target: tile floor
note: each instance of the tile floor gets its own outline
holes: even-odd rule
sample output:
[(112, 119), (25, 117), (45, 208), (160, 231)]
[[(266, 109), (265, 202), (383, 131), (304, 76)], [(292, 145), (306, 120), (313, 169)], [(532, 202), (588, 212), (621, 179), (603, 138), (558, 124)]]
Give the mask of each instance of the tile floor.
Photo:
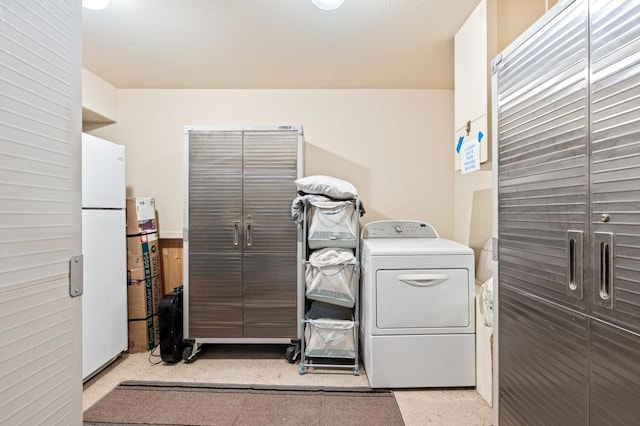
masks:
[[(359, 376), (354, 376), (350, 370), (315, 369), (301, 376), (298, 372), (298, 364), (289, 364), (284, 357), (284, 345), (204, 345), (200, 357), (188, 365), (183, 362), (175, 364), (162, 363), (159, 357), (150, 357), (150, 353), (124, 354), (103, 371), (85, 383), (83, 395), (83, 408), (86, 409), (124, 380), (136, 380), (241, 384), (258, 384), (310, 386), (368, 386), (365, 371), (361, 368)], [(412, 389), (394, 391), (406, 426), (442, 425), (453, 426), (485, 426), (493, 424), (491, 408), (474, 389)]]

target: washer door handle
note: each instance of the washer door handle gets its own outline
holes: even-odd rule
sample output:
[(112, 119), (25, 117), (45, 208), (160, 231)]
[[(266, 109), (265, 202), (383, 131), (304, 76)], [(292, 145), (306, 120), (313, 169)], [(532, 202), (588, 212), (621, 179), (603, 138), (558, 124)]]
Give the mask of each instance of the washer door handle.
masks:
[(422, 287), (432, 286), (447, 280), (450, 278), (447, 274), (404, 274), (396, 276), (399, 281), (415, 286)]

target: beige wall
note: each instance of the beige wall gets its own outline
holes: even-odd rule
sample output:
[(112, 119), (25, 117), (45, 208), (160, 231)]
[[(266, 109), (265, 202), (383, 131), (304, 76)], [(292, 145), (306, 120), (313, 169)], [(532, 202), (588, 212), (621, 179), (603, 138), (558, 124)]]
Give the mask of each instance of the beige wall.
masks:
[[(472, 21), (468, 22), (478, 27), (474, 31), (487, 31), (487, 45), (486, 78), (490, 80), (490, 66), (493, 59), (548, 10), (556, 4), (558, 0), (484, 0), (486, 4), (486, 23)], [(484, 191), (493, 187), (491, 176), (493, 167), (492, 162), (488, 161), (482, 165), (481, 170), (465, 175), (455, 172), (454, 184), (455, 200), (455, 216), (454, 239), (464, 244), (470, 245), (477, 251), (483, 247), (484, 237), (489, 238), (491, 234), (491, 229), (472, 229), (472, 224), (477, 223), (484, 227), (487, 221), (483, 219), (492, 214), (492, 207), (485, 202), (485, 197), (476, 196), (476, 192)], [(489, 132), (487, 141), (490, 149), (492, 143), (491, 122), (491, 84), (488, 80), (486, 101)]]
[(92, 131), (96, 135), (126, 146), (128, 195), (156, 197), (162, 239), (182, 237), (183, 171), (183, 125), (229, 126), (303, 124), (305, 136), (305, 175), (326, 174), (348, 180), (358, 188), (367, 212), (362, 223), (384, 219), (408, 219), (423, 220), (433, 224), (443, 237), (452, 238), (454, 225), (454, 177), (451, 171), (452, 161), (453, 91), (449, 90), (118, 90), (118, 122)]
[(557, 0), (497, 0), (497, 19), (498, 31), (496, 45), (492, 46), (493, 51), (490, 60), (503, 50), (538, 19), (557, 3)]

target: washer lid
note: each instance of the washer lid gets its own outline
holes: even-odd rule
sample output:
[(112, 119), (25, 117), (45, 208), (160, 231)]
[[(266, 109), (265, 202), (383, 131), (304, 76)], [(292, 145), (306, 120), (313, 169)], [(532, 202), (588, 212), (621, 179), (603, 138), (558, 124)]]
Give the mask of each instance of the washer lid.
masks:
[(392, 256), (425, 255), (473, 255), (473, 250), (466, 246), (457, 242), (441, 238), (370, 238), (363, 240), (363, 255), (375, 256), (388, 255)]

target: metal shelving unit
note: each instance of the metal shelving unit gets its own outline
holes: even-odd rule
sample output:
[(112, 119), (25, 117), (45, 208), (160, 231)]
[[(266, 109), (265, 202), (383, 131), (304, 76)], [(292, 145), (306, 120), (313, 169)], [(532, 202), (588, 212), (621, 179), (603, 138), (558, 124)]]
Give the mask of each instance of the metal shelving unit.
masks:
[[(299, 347), (300, 358), (299, 373), (304, 375), (311, 368), (351, 369), (354, 375), (359, 375), (359, 287), (360, 267), (359, 252), (360, 248), (359, 237), (359, 218), (362, 211), (359, 199), (335, 201), (336, 204), (343, 203), (344, 209), (352, 212), (345, 215), (344, 221), (349, 221), (350, 233), (329, 230), (319, 232), (327, 239), (320, 241), (312, 237), (310, 249), (309, 229), (314, 216), (314, 206), (307, 201), (304, 206), (304, 218), (302, 224), (302, 269), (313, 267), (310, 258), (314, 250), (331, 249), (342, 250), (346, 249), (353, 250), (353, 260), (347, 263), (333, 265), (343, 268), (353, 268), (348, 273), (353, 285), (353, 302), (352, 306), (342, 300), (310, 296), (306, 290), (308, 286), (306, 274), (302, 274), (299, 285), (304, 293), (302, 315), (299, 319), (303, 329)], [(349, 319), (325, 317), (310, 318), (317, 315), (316, 308), (322, 304), (324, 312), (348, 312)], [(338, 221), (339, 209), (329, 209), (328, 215), (331, 220)], [(324, 213), (316, 211), (315, 215)]]

